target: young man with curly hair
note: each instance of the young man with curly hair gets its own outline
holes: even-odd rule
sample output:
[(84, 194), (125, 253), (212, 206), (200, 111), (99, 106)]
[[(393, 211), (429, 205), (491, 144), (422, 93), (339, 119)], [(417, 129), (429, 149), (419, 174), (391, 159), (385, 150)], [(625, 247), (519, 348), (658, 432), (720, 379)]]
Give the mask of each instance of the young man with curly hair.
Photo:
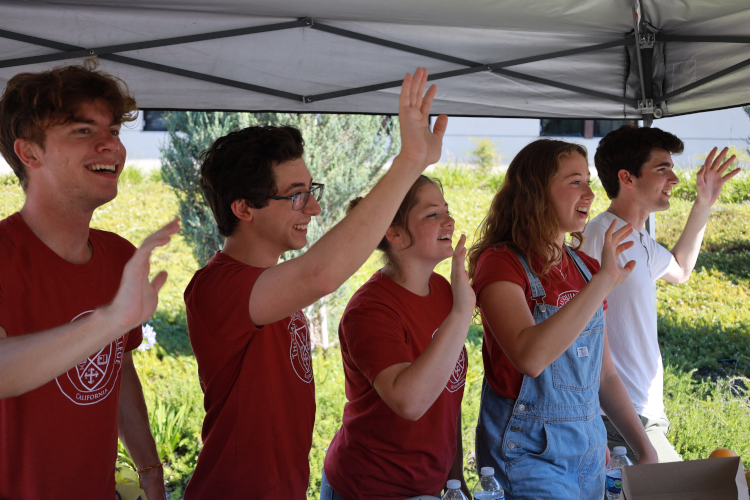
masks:
[(149, 257), (154, 248), (166, 244), (179, 227), (176, 220), (147, 238), (138, 250), (116, 234), (89, 228), (94, 210), (117, 196), (117, 179), (124, 167), (126, 152), (119, 139), (120, 124), (132, 120), (137, 106), (122, 81), (86, 65), (62, 67), (40, 73), (22, 73), (11, 78), (0, 101), (0, 150), (20, 181), (27, 197), (21, 210), (0, 222), (0, 498), (44, 499), (55, 496), (111, 500), (115, 495), (115, 468), (118, 435), (139, 468), (149, 468), (141, 474), (141, 484), (150, 500), (165, 499), (163, 475), (149, 424), (146, 406), (131, 351), (142, 342), (141, 324), (153, 315), (166, 272), (149, 281)]
[[(620, 265), (635, 260), (636, 265), (628, 280), (613, 290), (607, 297), (609, 306), (607, 326), (612, 359), (661, 462), (680, 461), (680, 457), (666, 437), (670, 426), (664, 410), (663, 393), (663, 365), (657, 337), (656, 280), (661, 279), (674, 284), (682, 284), (688, 280), (696, 263), (711, 207), (718, 199), (723, 185), (738, 173), (739, 168), (725, 174), (734, 160), (734, 155), (725, 162), (726, 148), (717, 155), (716, 147), (711, 151), (696, 177), (697, 195), (684, 229), (675, 246), (670, 251), (657, 243), (643, 227), (650, 213), (670, 209), (671, 190), (680, 182), (674, 171), (672, 155), (681, 153), (684, 147), (682, 141), (674, 135), (656, 128), (624, 126), (602, 138), (595, 155), (595, 164), (600, 179), (611, 202), (609, 208), (589, 222), (584, 232), (585, 240), (583, 250), (592, 257), (600, 259), (606, 230), (616, 220), (618, 229), (628, 223), (632, 224), (634, 232), (624, 241), (632, 241), (633, 245), (619, 255)], [(634, 463), (638, 458), (609, 419), (603, 415), (608, 434), (608, 447), (626, 446), (629, 456)]]
[(315, 183), (305, 164), (302, 134), (292, 127), (250, 127), (218, 139), (204, 155), (201, 170), (202, 187), (226, 244), (193, 278), (185, 293), (190, 340), (197, 359), (206, 412), (202, 433), (204, 445), (185, 495), (185, 499), (275, 499), (304, 500), (309, 480), (308, 454), (311, 449), (316, 406), (308, 324), (301, 310), (339, 287), (368, 259), (387, 230), (405, 194), (424, 169), (438, 160), (448, 117), (439, 117), (432, 132), (429, 128), (429, 112), (436, 90), (434, 85), (423, 95), (428, 73), (421, 68), (404, 80), (398, 106), (403, 149), (379, 182), (350, 214), (299, 257), (278, 264), (281, 254), (307, 246), (307, 226), (319, 212), (323, 186)]

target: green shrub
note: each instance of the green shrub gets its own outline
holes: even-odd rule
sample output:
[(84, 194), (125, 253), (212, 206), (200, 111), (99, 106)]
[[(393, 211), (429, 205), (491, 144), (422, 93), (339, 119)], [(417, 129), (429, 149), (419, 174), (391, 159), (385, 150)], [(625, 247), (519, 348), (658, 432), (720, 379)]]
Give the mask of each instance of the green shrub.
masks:
[(129, 165), (124, 168), (118, 179), (118, 183), (138, 184), (142, 183), (147, 177), (147, 175), (142, 169), (135, 165)]
[(492, 168), (496, 166), (501, 157), (496, 151), (497, 147), (495, 142), (486, 137), (480, 139), (470, 138), (471, 141), (475, 143), (475, 147), (471, 150), (471, 157), (482, 172), (489, 172)]

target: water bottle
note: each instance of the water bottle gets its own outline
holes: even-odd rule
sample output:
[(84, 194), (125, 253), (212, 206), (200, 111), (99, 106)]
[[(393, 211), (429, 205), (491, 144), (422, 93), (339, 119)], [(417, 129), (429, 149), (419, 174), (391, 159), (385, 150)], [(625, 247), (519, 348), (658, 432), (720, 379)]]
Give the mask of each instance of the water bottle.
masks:
[(442, 498), (442, 500), (467, 500), (465, 496), (461, 490), (461, 481), (453, 479), (447, 482), (447, 490), (445, 494)]
[(482, 467), (480, 471), (480, 476), (472, 492), (474, 500), (500, 500), (504, 499), (504, 491), (497, 481), (494, 477), (494, 468), (490, 467)]
[(619, 446), (614, 448), (612, 457), (606, 469), (606, 491), (608, 500), (619, 500), (621, 495), (622, 481), (622, 467), (633, 465), (632, 464), (626, 455), (626, 448), (622, 446)]

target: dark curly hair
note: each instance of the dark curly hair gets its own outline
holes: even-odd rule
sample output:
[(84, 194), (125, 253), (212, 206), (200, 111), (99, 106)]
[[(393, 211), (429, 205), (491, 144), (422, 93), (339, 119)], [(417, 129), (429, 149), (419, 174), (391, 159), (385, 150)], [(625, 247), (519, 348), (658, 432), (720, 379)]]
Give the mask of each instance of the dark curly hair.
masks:
[(600, 141), (594, 157), (594, 161), (599, 178), (609, 198), (613, 199), (617, 197), (620, 188), (618, 174), (620, 170), (625, 170), (635, 177), (641, 177), (642, 166), (650, 160), (653, 149), (662, 149), (667, 151), (671, 154), (679, 154), (684, 151), (684, 143), (674, 135), (657, 128), (648, 128), (629, 125), (623, 125), (618, 129), (611, 131)]
[(121, 123), (135, 120), (137, 115), (137, 106), (125, 83), (118, 78), (103, 72), (96, 70), (98, 64), (95, 59), (88, 59), (83, 64), (63, 66), (39, 73), (20, 73), (10, 79), (0, 101), (0, 151), (18, 178), (25, 191), (29, 182), (25, 164), (15, 155), (14, 144), (17, 139), (26, 139), (44, 148), (47, 129), (51, 126), (63, 124), (73, 119), (82, 103), (103, 100), (111, 112), (115, 123)]
[(281, 163), (301, 158), (304, 153), (304, 141), (300, 130), (290, 126), (253, 126), (229, 134), (216, 140), (209, 149), (202, 152), (200, 156), (201, 165), (200, 169), (201, 177), (200, 184), (206, 200), (212, 210), (221, 236), (229, 237), (240, 220), (232, 212), (231, 205), (235, 200), (244, 199), (253, 208), (264, 208), (270, 200), (253, 196), (274, 196), (277, 192), (276, 182), (273, 167)]

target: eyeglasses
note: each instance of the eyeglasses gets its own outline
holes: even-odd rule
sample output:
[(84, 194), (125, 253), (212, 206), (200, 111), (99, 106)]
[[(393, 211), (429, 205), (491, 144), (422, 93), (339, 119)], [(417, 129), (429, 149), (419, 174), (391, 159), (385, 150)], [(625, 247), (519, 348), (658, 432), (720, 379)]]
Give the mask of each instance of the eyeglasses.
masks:
[(287, 197), (269, 196), (253, 195), (252, 198), (258, 198), (278, 200), (292, 200), (292, 210), (299, 211), (305, 208), (311, 194), (317, 202), (321, 200), (324, 189), (324, 184), (316, 183), (312, 183), (311, 191), (296, 193), (295, 195)]

